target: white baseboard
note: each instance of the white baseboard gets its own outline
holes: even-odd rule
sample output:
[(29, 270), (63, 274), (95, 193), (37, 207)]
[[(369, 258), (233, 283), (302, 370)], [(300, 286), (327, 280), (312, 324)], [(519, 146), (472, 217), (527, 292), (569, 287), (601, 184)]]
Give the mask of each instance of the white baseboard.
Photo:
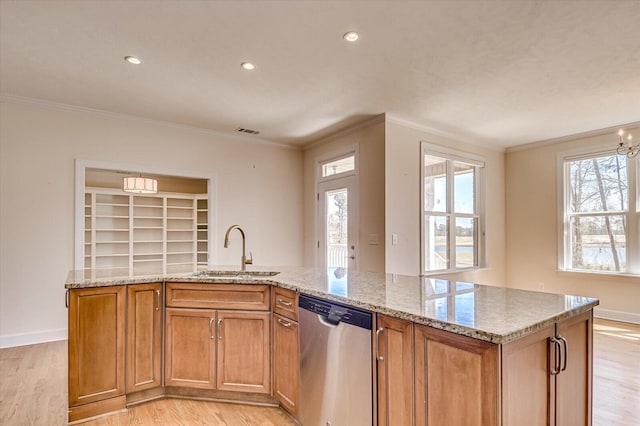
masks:
[(23, 333), (4, 335), (0, 335), (0, 348), (4, 348), (36, 344), (62, 340), (66, 340), (68, 336), (67, 328), (61, 328), (57, 329), (42, 330), (33, 332)]
[(621, 311), (611, 310), (595, 307), (594, 310), (594, 317), (619, 321), (637, 324), (640, 324), (640, 314)]

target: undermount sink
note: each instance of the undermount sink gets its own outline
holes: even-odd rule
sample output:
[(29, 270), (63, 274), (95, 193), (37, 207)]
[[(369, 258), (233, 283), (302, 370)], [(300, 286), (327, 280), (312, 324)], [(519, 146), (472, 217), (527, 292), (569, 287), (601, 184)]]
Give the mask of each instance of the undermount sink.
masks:
[(271, 271), (232, 271), (210, 270), (203, 271), (199, 271), (193, 274), (193, 276), (200, 277), (223, 278), (246, 278), (267, 277), (271, 277), (279, 274), (279, 272)]

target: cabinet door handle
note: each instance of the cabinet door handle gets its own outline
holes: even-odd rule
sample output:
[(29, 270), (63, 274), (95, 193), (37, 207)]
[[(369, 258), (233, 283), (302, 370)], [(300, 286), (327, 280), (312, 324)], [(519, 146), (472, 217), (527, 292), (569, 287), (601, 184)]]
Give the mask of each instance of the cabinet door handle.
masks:
[(379, 340), (380, 333), (384, 331), (384, 328), (381, 327), (376, 330), (376, 359), (379, 361), (384, 361), (384, 357), (382, 356), (380, 356), (379, 348), (380, 344), (380, 338)]
[(156, 290), (156, 305), (155, 310), (158, 311), (160, 310), (161, 301), (160, 297), (161, 293), (160, 290)]
[(288, 307), (290, 307), (292, 306), (292, 302), (287, 302), (282, 299), (278, 299), (278, 304)]
[(222, 319), (218, 319), (217, 324), (217, 329), (218, 339), (221, 340), (222, 340), (221, 327)]
[(279, 324), (285, 327), (291, 327), (291, 323), (283, 320), (279, 318), (278, 317), (277, 321)]
[(65, 307), (68, 308), (69, 308), (69, 290), (68, 288), (65, 292)]
[(214, 318), (210, 318), (209, 323), (210, 338), (213, 339), (214, 339), (215, 336), (213, 334), (213, 326)]
[(563, 342), (564, 349), (564, 353), (562, 358), (563, 360), (562, 365), (560, 371), (564, 371), (567, 369), (568, 353), (568, 342), (566, 338), (562, 336), (558, 336), (558, 339)]
[(553, 366), (551, 369), (551, 374), (556, 375), (560, 373), (561, 361), (561, 349), (560, 340), (553, 336), (550, 340), (553, 344), (554, 351), (553, 362)]

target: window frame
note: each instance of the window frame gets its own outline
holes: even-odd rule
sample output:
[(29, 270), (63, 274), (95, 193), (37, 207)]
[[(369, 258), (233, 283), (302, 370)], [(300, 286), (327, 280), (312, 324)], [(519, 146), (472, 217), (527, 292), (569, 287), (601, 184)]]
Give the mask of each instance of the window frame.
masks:
[(569, 211), (570, 207), (570, 173), (569, 166), (570, 162), (607, 156), (618, 155), (615, 148), (600, 146), (593, 146), (575, 150), (559, 152), (557, 156), (558, 178), (558, 270), (563, 272), (625, 277), (626, 276), (637, 277), (640, 273), (640, 155), (633, 158), (626, 157), (627, 163), (628, 207), (626, 212), (613, 211), (605, 213), (595, 212), (592, 216), (625, 216), (627, 231), (625, 236), (626, 242), (626, 271), (614, 271), (579, 269), (571, 268), (571, 241), (570, 218), (578, 215), (571, 215)]
[[(486, 159), (478, 155), (433, 144), (421, 140), (420, 159), (420, 263), (422, 276), (430, 276), (481, 269), (486, 266), (486, 234), (485, 230), (486, 214), (485, 192), (486, 172)], [(425, 155), (441, 158), (448, 161), (447, 174), (449, 178), (449, 170), (453, 168), (452, 162), (464, 163), (475, 167), (474, 192), (474, 214), (453, 212), (454, 200), (454, 178), (447, 181), (447, 206), (445, 212), (425, 212), (425, 192), (424, 188), (425, 174)], [(425, 234), (425, 220), (427, 216), (436, 214), (440, 216), (447, 216), (449, 220), (449, 231), (448, 240), (449, 252), (447, 269), (426, 270), (425, 256), (427, 252)], [(469, 267), (456, 267), (455, 246), (455, 218), (477, 217), (476, 238), (474, 248), (476, 255), (476, 265)]]

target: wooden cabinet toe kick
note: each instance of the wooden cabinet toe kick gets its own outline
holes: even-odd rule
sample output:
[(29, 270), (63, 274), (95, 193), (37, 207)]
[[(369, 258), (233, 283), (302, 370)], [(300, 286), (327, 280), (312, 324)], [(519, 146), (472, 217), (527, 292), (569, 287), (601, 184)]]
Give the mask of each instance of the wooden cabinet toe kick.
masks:
[(119, 412), (126, 411), (126, 398), (124, 395), (96, 402), (70, 407), (68, 413), (68, 420), (70, 425), (86, 422), (94, 419), (98, 417), (114, 414)]

